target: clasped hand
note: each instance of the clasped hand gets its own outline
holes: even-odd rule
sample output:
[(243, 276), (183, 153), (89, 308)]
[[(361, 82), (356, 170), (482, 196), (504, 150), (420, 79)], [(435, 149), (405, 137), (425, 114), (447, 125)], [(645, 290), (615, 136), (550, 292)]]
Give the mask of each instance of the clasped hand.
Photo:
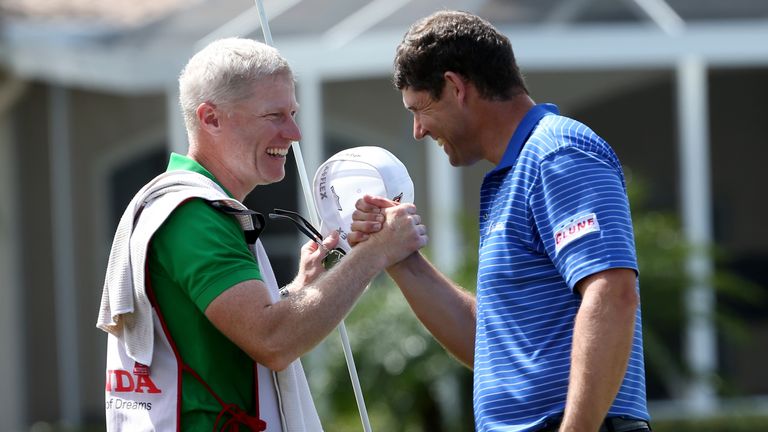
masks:
[(366, 195), (357, 201), (355, 210), (352, 215), (351, 231), (347, 238), (348, 243), (354, 247), (359, 244), (367, 241), (381, 243), (381, 252), (388, 254), (387, 267), (400, 261), (425, 246), (428, 241), (426, 226), (421, 223), (421, 217), (417, 212), (415, 205), (408, 203), (399, 203), (380, 197)]

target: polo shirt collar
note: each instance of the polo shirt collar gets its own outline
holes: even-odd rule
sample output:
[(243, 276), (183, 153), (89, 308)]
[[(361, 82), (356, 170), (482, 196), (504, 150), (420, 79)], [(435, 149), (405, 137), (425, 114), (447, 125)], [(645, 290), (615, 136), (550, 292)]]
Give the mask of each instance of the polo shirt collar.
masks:
[(500, 162), (491, 172), (498, 171), (512, 166), (516, 160), (525, 143), (528, 139), (538, 123), (544, 116), (554, 114), (560, 114), (557, 105), (546, 103), (544, 104), (538, 104), (532, 107), (526, 114), (519, 124), (510, 140), (503, 156)]
[(186, 156), (173, 152), (172, 151), (168, 164), (167, 171), (174, 171), (181, 170), (194, 172), (203, 175), (217, 183), (230, 197), (234, 196), (204, 167), (196, 161)]

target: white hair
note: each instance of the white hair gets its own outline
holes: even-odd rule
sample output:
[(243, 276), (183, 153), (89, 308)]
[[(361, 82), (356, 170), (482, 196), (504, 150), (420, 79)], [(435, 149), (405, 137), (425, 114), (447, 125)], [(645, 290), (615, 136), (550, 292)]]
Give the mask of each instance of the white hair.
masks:
[(192, 57), (182, 71), (179, 78), (179, 101), (188, 133), (197, 130), (196, 110), (200, 104), (206, 102), (218, 105), (230, 104), (251, 97), (251, 86), (259, 80), (276, 75), (284, 74), (294, 78), (288, 62), (279, 54), (278, 50), (255, 40), (239, 38), (226, 38), (212, 42)]

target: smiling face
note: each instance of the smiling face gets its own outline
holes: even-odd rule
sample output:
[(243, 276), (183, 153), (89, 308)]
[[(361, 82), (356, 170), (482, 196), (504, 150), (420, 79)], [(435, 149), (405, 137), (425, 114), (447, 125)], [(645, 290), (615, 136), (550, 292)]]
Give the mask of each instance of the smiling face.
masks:
[(222, 146), (221, 156), (232, 176), (245, 186), (252, 188), (256, 186), (278, 182), (285, 176), (285, 160), (292, 142), (300, 140), (301, 136), (295, 117), (298, 107), (295, 95), (295, 88), (291, 76), (284, 74), (263, 79), (254, 84), (251, 89), (251, 97), (222, 107), (223, 114), (220, 118), (221, 135), (218, 141)]
[(471, 117), (465, 106), (459, 103), (451, 85), (446, 85), (439, 101), (432, 98), (428, 91), (421, 91), (405, 88), (401, 90), (404, 106), (413, 114), (413, 135), (415, 139), (420, 140), (427, 136), (435, 140), (444, 150), (452, 166), (469, 166), (482, 158), (471, 131)]

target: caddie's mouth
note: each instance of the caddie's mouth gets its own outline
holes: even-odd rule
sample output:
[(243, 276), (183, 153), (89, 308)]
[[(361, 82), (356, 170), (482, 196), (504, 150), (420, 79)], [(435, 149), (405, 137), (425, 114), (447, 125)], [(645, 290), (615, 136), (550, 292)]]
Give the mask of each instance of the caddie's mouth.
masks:
[(266, 151), (267, 154), (273, 157), (284, 158), (286, 157), (289, 151), (289, 148), (277, 148), (273, 147), (271, 148), (267, 148)]

